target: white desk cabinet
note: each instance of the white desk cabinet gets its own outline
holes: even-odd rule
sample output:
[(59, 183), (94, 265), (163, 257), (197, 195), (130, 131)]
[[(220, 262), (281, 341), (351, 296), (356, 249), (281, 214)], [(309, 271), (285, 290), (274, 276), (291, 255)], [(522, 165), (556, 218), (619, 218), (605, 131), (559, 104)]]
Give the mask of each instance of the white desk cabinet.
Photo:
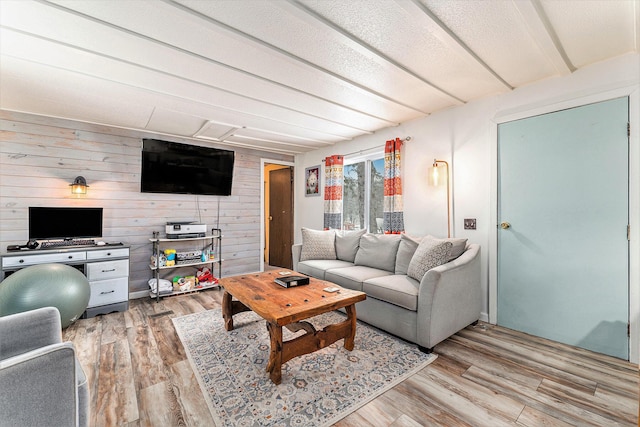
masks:
[(91, 294), (88, 306), (82, 317), (94, 317), (95, 315), (127, 310), (129, 303), (129, 247), (123, 245), (113, 246), (70, 247), (55, 249), (33, 250), (4, 253), (0, 258), (2, 278), (28, 266), (47, 263), (61, 263), (75, 267), (88, 278), (91, 288)]

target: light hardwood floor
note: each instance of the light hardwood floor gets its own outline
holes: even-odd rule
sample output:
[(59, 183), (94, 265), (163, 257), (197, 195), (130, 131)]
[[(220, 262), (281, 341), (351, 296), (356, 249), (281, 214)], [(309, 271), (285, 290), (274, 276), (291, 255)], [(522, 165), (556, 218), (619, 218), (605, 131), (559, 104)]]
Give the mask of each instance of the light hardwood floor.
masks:
[[(464, 330), (435, 347), (438, 360), (339, 422), (337, 426), (497, 426), (638, 425), (638, 367), (624, 361), (559, 344), (510, 330), (481, 323)], [(211, 416), (170, 318), (219, 307), (222, 295), (218, 289), (196, 293), (166, 298), (157, 303), (149, 299), (132, 300), (129, 311), (80, 320), (65, 330), (64, 337), (74, 343), (91, 385), (91, 426), (201, 426), (214, 425)]]

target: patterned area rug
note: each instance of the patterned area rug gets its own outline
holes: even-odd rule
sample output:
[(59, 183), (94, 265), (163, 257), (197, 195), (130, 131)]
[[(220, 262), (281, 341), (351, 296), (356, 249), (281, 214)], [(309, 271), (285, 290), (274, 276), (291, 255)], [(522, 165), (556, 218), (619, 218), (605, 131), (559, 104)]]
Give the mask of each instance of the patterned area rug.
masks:
[[(268, 360), (270, 343), (264, 320), (251, 311), (234, 315), (234, 331), (225, 331), (220, 309), (174, 318), (173, 322), (186, 351), (217, 426), (328, 426), (336, 422), (432, 362), (438, 356), (421, 353), (417, 347), (358, 321), (354, 350), (350, 352), (343, 348), (344, 339), (317, 352), (292, 359), (282, 366), (282, 383), (276, 386), (269, 378), (266, 368)], [(333, 312), (309, 319), (318, 331), (328, 324), (345, 320), (342, 313)], [(284, 340), (290, 339), (302, 333), (293, 334), (283, 327)]]

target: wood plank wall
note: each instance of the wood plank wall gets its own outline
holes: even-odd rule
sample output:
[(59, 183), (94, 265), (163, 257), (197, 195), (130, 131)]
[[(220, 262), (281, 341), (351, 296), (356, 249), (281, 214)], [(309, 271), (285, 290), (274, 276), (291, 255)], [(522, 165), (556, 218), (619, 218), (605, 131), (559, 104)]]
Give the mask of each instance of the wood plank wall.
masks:
[[(8, 244), (25, 244), (28, 238), (28, 206), (47, 206), (100, 207), (104, 208), (103, 240), (121, 242), (131, 245), (130, 293), (146, 290), (151, 273), (148, 267), (152, 250), (149, 240), (153, 231), (160, 231), (163, 238), (165, 222), (170, 221), (196, 221), (223, 229), (223, 276), (258, 271), (262, 254), (260, 246), (260, 193), (262, 184), (260, 180), (261, 158), (293, 162), (293, 156), (198, 142), (153, 134), (12, 112), (0, 111), (0, 250), (4, 253)], [(232, 195), (228, 197), (140, 193), (141, 150), (143, 137), (231, 149), (236, 152)], [(78, 174), (84, 176), (90, 186), (86, 195), (72, 196), (69, 185)]]

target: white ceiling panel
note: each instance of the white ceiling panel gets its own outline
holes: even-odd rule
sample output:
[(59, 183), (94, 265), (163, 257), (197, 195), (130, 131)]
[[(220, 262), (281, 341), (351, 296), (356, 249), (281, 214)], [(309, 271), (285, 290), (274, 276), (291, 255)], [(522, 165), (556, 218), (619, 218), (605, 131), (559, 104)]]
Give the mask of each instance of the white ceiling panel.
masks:
[[(281, 133), (287, 135), (297, 135), (304, 138), (330, 142), (337, 142), (351, 139), (352, 137), (333, 134), (328, 131), (319, 131), (295, 125), (282, 121), (263, 116), (254, 115), (239, 111), (224, 109), (213, 106), (207, 106), (199, 109), (205, 113), (205, 117), (215, 117), (214, 121), (221, 123), (227, 123), (257, 130), (262, 130), (268, 133)], [(188, 110), (193, 113), (196, 109), (190, 109), (185, 105), (179, 110), (184, 111)], [(174, 108), (180, 104), (177, 102), (173, 102)]]
[(280, 153), (293, 154), (299, 154), (310, 150), (311, 145), (303, 145), (284, 142), (280, 140), (272, 140), (264, 138), (259, 138), (245, 137), (237, 135), (233, 135), (228, 138), (225, 141), (235, 146), (248, 148), (259, 149)]
[[(511, 85), (515, 87), (553, 75), (558, 73), (554, 65), (545, 58), (544, 52), (528, 30), (529, 26), (516, 6), (517, 2), (505, 1), (480, 2), (474, 1), (453, 2), (445, 0), (423, 0), (424, 4), (480, 58), (493, 70)], [(531, 16), (531, 21), (537, 20), (538, 16)], [(537, 64), (533, 68), (530, 64)]]
[(165, 134), (180, 135), (191, 135), (197, 133), (207, 121), (203, 118), (190, 115), (183, 112), (161, 108), (154, 108), (146, 125), (146, 129)]
[(300, 135), (290, 135), (282, 133), (270, 132), (265, 132), (257, 129), (247, 128), (242, 128), (233, 135), (247, 138), (271, 140), (275, 140), (287, 143), (305, 147), (312, 145), (332, 145), (335, 143), (324, 140), (314, 139), (310, 137), (306, 138)]
[(204, 140), (220, 140), (225, 144), (293, 154), (335, 144), (475, 99), (507, 91), (534, 81), (568, 73), (586, 65), (637, 50), (640, 42), (640, 2), (631, 0), (517, 0), (454, 1), (444, 0), (239, 0), (231, 1), (157, 0), (115, 1), (107, 0), (0, 0), (0, 108)]
[(635, 32), (640, 30), (636, 9), (640, 7), (640, 1), (633, 0), (590, 1), (588, 7), (584, 7), (584, 0), (571, 0), (559, 1), (541, 0), (542, 7), (569, 58), (575, 67), (580, 67), (612, 57), (637, 50)]
[[(216, 24), (217, 20), (186, 8), (180, 8), (177, 4), (154, 1), (133, 2), (134, 9), (114, 8), (110, 1), (91, 0), (87, 1), (62, 1), (56, 2), (69, 8), (70, 13), (76, 12), (110, 24), (116, 32), (126, 31), (138, 37), (145, 37), (214, 62), (238, 75), (243, 74), (270, 85), (272, 92), (275, 86), (282, 86), (310, 98), (323, 100), (335, 106), (353, 110), (382, 122), (382, 126), (397, 125), (399, 116), (403, 118), (409, 113), (420, 114), (417, 110), (386, 101), (365, 88), (353, 87), (341, 79), (330, 75), (318, 74), (314, 68), (291, 58), (286, 54), (273, 49), (265, 49), (263, 45), (227, 28), (224, 24)], [(154, 9), (149, 17), (140, 18), (146, 9)], [(159, 58), (164, 64), (174, 62), (164, 55)], [(140, 63), (147, 63), (147, 58), (137, 58)], [(106, 39), (104, 43), (108, 46), (113, 43)], [(244, 2), (234, 2), (241, 7)], [(271, 92), (272, 103), (274, 97)]]
[(154, 107), (140, 103), (136, 93), (111, 82), (80, 75), (73, 75), (61, 70), (10, 57), (1, 57), (2, 71), (0, 82), (0, 106), (11, 106), (10, 110), (25, 112), (54, 117), (69, 118), (80, 121), (112, 125), (126, 128), (143, 129)]
[[(266, 114), (273, 114), (288, 118), (287, 122), (296, 127), (308, 128), (317, 132), (332, 132), (337, 137), (347, 139), (359, 133), (372, 132), (335, 122), (330, 130), (327, 126), (327, 119), (285, 108), (253, 99), (235, 96), (227, 91), (210, 86), (200, 81), (164, 73), (132, 64), (130, 62), (114, 61), (106, 57), (71, 48), (65, 45), (53, 44), (47, 40), (33, 38), (20, 33), (5, 30), (2, 39), (4, 54), (20, 57), (41, 63), (45, 63), (60, 69), (67, 69), (73, 72), (96, 77), (140, 89), (150, 94), (171, 96), (223, 109), (228, 109), (260, 117)], [(146, 93), (141, 93), (142, 100)]]
[(452, 48), (449, 38), (442, 39), (442, 33), (435, 23), (412, 2), (396, 2), (392, 0), (373, 0), (368, 2), (369, 7), (363, 8), (359, 2), (354, 2), (315, 0), (305, 0), (304, 5), (352, 35), (393, 64), (399, 64), (406, 72), (419, 77), (425, 83), (436, 87), (459, 100), (464, 101), (491, 93), (503, 91), (507, 88), (481, 65), (468, 55)]
[[(243, 14), (236, 13), (238, 7), (236, 2), (217, 2), (183, 1), (185, 5), (208, 16), (217, 18), (226, 24), (254, 37), (259, 38), (266, 43), (314, 65), (323, 71), (359, 86), (368, 88), (374, 93), (424, 113), (433, 105), (439, 108), (451, 105), (454, 100), (443, 92), (425, 84), (421, 81), (383, 60), (378, 56), (356, 45), (336, 31), (329, 31), (326, 26), (315, 20), (308, 19), (286, 6), (287, 2), (252, 2), (246, 3)], [(384, 75), (385, 79), (378, 79), (379, 75)]]

